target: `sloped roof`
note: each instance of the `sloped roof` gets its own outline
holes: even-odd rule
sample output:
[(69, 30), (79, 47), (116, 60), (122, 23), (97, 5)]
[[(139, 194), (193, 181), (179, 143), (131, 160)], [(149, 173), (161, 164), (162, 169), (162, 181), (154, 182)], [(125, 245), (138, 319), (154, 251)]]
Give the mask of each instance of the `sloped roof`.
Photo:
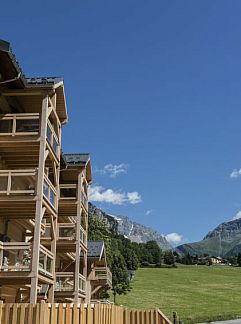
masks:
[(88, 257), (93, 258), (101, 258), (104, 251), (104, 241), (88, 241), (88, 246), (87, 244), (88, 249), (87, 253)]
[(54, 85), (60, 82), (63, 82), (63, 77), (30, 77), (26, 78), (25, 76), (25, 80), (28, 86), (29, 85), (42, 85), (40, 86), (47, 85)]
[(77, 154), (63, 154), (63, 157), (67, 165), (85, 166), (89, 161), (90, 159), (90, 154), (88, 153), (79, 153)]
[(63, 154), (62, 152), (61, 157), (61, 163), (68, 167), (82, 167), (86, 168), (86, 178), (89, 184), (92, 180), (92, 175), (90, 159), (90, 154), (88, 153), (69, 154)]
[(10, 89), (24, 89), (29, 90), (38, 88), (39, 89), (50, 90), (54, 89), (56, 91), (57, 95), (56, 110), (62, 124), (63, 123), (67, 122), (68, 118), (64, 89), (63, 77), (38, 77), (26, 78), (11, 48), (10, 43), (0, 39), (0, 75), (1, 79), (0, 82), (0, 86), (6, 87)]

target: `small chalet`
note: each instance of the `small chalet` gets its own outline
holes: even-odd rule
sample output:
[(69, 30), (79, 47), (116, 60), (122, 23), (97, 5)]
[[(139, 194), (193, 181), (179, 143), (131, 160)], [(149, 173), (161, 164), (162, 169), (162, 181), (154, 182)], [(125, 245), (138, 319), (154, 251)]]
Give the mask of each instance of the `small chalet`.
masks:
[(105, 246), (103, 241), (88, 241), (87, 260), (88, 258), (87, 267), (87, 279), (86, 283), (87, 287), (87, 299), (89, 296), (89, 301), (93, 302), (101, 299), (101, 295), (105, 292), (112, 287), (112, 275), (110, 270), (107, 265), (106, 252)]

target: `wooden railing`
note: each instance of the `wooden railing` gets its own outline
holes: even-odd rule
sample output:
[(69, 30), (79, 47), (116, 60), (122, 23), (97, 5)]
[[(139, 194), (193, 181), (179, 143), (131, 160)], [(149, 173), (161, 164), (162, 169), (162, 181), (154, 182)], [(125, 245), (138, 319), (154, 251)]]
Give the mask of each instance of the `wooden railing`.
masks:
[[(0, 272), (4, 271), (31, 271), (32, 248), (32, 244), (29, 242), (0, 242)], [(42, 245), (40, 245), (39, 266), (39, 273), (43, 274), (49, 277), (53, 277), (53, 262), (54, 256), (52, 252), (47, 249)]]
[(112, 283), (112, 274), (109, 268), (107, 267), (96, 267), (95, 270), (95, 279), (98, 280), (106, 280), (109, 286), (111, 287)]
[[(57, 240), (64, 240), (71, 241), (76, 240), (76, 223), (58, 223), (57, 228)], [(44, 228), (44, 233), (42, 236), (42, 238), (47, 239), (51, 239), (51, 225), (49, 224), (47, 224), (43, 226)], [(80, 226), (80, 242), (82, 242), (86, 247), (87, 245), (87, 236), (86, 231), (82, 228), (84, 227)]]
[(77, 185), (75, 184), (60, 184), (60, 199), (67, 200), (76, 200), (77, 198)]
[(87, 245), (87, 234), (83, 227), (81, 225), (80, 228), (80, 240), (86, 247)]
[(56, 272), (55, 275), (56, 279), (55, 286), (55, 291), (62, 292), (73, 292), (74, 290), (74, 272)]
[(0, 170), (0, 194), (4, 194), (9, 195), (14, 194), (27, 195), (25, 194), (33, 195), (35, 194), (36, 186), (37, 173), (36, 169), (25, 169), (23, 170)]
[(31, 324), (172, 324), (168, 318), (158, 310), (130, 310), (114, 305), (90, 304), (77, 304), (67, 303), (51, 304), (42, 302), (38, 304), (4, 304), (0, 301), (0, 324), (5, 324), (9, 323), (20, 324), (26, 323)]
[(39, 265), (39, 273), (41, 273), (47, 276), (52, 277), (54, 276), (53, 262), (54, 258), (54, 254), (42, 245), (40, 245)]
[(40, 127), (39, 114), (37, 113), (26, 113), (22, 114), (10, 114), (0, 115), (0, 136), (21, 136), (38, 135), (39, 133)]
[(81, 190), (81, 201), (83, 205), (86, 210), (87, 212), (88, 210), (88, 200), (86, 195), (83, 190), (82, 192)]
[[(74, 290), (74, 272), (56, 272), (55, 277), (56, 275), (56, 278), (55, 291), (60, 292), (73, 292)], [(79, 292), (82, 292), (80, 293), (85, 294), (85, 288), (86, 280), (84, 276), (80, 274), (79, 275)]]
[(81, 274), (79, 274), (79, 291), (83, 294), (87, 293), (86, 292), (86, 278)]
[(58, 138), (52, 125), (48, 119), (47, 126), (47, 138), (55, 154), (58, 155), (59, 145), (59, 143)]
[(43, 191), (44, 195), (52, 206), (52, 207), (56, 208), (56, 200), (57, 192), (55, 188), (51, 182), (45, 174), (44, 179), (44, 186)]
[(30, 271), (31, 269), (31, 243), (19, 242), (0, 242), (0, 271)]

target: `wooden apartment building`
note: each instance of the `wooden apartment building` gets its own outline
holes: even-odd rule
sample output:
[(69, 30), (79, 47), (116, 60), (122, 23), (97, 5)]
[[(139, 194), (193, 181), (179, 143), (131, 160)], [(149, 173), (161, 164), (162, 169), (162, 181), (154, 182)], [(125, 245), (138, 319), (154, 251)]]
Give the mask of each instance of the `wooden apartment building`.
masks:
[(80, 302), (89, 300), (86, 281), (87, 277), (87, 242), (88, 220), (88, 186), (92, 180), (90, 158), (88, 154), (63, 154), (61, 150), (61, 128), (68, 120), (66, 105), (63, 79), (58, 77), (26, 78), (17, 62), (8, 42), (0, 41), (0, 299), (9, 302), (26, 302), (35, 303), (41, 299), (45, 299), (50, 302)]

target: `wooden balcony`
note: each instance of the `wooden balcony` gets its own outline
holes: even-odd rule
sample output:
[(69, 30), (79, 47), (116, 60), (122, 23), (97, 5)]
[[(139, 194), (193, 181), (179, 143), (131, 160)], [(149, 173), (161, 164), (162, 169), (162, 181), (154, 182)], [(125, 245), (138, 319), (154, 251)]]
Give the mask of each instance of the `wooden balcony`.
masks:
[(60, 200), (67, 201), (76, 201), (77, 199), (77, 185), (75, 184), (60, 184)]
[(10, 114), (0, 115), (0, 142), (5, 138), (10, 136), (11, 137), (35, 136), (39, 135), (40, 127), (40, 118), (38, 113), (26, 113), (22, 114)]
[(12, 195), (31, 196), (35, 196), (36, 192), (37, 169), (24, 169), (22, 170), (0, 170), (0, 196), (6, 195), (8, 196)]
[[(56, 272), (55, 292), (64, 293), (74, 293), (74, 276), (75, 276), (74, 272)], [(83, 275), (79, 274), (79, 294), (84, 295), (85, 295), (86, 291), (85, 292), (86, 281), (85, 277)]]
[[(58, 225), (57, 240), (68, 240), (66, 241), (72, 240), (76, 240), (76, 224), (60, 223)], [(86, 231), (82, 228), (84, 227), (80, 226), (80, 242), (86, 246), (87, 244), (87, 236)]]
[(98, 265), (95, 269), (95, 280), (98, 280), (102, 282), (104, 281), (109, 287), (112, 287), (112, 274), (109, 268), (107, 267), (98, 267)]
[[(33, 243), (27, 242), (0, 242), (0, 278), (6, 278), (20, 280), (24, 277), (29, 277), (30, 279), (31, 273), (32, 244)], [(47, 277), (49, 279), (53, 279), (54, 277), (53, 265), (54, 255), (47, 249), (44, 246), (40, 245), (39, 265), (38, 270), (39, 274), (43, 277)]]
[[(57, 249), (60, 251), (75, 251), (77, 242), (76, 239), (76, 223), (58, 223), (57, 228)], [(45, 225), (45, 231), (42, 237), (42, 239), (45, 243), (43, 244), (48, 245), (50, 244), (51, 236), (51, 228), (50, 224), (46, 224), (48, 225)], [(85, 230), (80, 226), (80, 242), (87, 250), (87, 234)]]
[[(77, 201), (77, 184), (61, 184), (60, 187), (60, 200), (68, 202), (72, 203), (71, 202), (71, 201), (73, 202)], [(80, 199), (83, 207), (85, 208), (86, 212), (88, 212), (88, 199), (84, 191), (82, 190), (80, 194)]]

